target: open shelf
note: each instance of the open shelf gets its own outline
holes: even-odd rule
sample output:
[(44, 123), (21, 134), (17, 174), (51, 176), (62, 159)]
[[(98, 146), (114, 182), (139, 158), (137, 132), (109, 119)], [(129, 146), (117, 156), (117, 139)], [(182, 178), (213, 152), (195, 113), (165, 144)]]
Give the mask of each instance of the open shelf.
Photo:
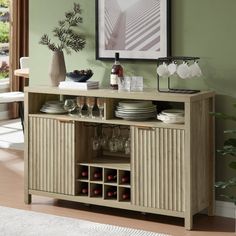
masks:
[(174, 128), (185, 129), (185, 125), (183, 124), (166, 124), (156, 119), (152, 119), (145, 121), (133, 121), (125, 120), (117, 118), (113, 118), (105, 120), (93, 119), (86, 118), (86, 119), (73, 116), (65, 115), (59, 115), (38, 113), (36, 114), (31, 114), (28, 116), (35, 117), (40, 117), (45, 118), (56, 119), (62, 121), (73, 121), (86, 122), (102, 124), (122, 125), (128, 126), (132, 125), (146, 127), (153, 127)]

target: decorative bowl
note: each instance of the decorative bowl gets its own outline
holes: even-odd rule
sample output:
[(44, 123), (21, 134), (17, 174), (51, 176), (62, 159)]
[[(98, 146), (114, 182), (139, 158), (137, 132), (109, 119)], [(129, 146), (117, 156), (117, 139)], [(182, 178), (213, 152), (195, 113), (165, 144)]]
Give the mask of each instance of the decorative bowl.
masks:
[(78, 82), (85, 82), (90, 79), (93, 75), (93, 74), (92, 70), (88, 69), (90, 70), (75, 70), (72, 72), (70, 72), (66, 73), (67, 78), (71, 80), (71, 81)]

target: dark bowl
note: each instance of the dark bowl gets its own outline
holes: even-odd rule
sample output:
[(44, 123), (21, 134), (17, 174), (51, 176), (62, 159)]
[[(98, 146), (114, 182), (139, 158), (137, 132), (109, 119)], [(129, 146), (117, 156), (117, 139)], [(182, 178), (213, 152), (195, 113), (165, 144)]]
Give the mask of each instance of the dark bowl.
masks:
[(66, 76), (71, 80), (75, 82), (85, 82), (90, 79), (93, 75), (93, 73), (86, 74), (82, 75), (76, 74), (72, 72), (68, 72), (67, 74), (66, 72)]

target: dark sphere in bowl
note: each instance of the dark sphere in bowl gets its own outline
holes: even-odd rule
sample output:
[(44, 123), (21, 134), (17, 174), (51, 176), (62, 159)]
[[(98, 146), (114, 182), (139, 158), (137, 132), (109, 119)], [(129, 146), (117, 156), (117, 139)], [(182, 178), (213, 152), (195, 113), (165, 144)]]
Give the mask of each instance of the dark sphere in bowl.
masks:
[(66, 73), (66, 76), (71, 80), (75, 82), (85, 82), (90, 79), (93, 75), (93, 74), (92, 70), (88, 69), (90, 70), (75, 70), (72, 72), (70, 72)]

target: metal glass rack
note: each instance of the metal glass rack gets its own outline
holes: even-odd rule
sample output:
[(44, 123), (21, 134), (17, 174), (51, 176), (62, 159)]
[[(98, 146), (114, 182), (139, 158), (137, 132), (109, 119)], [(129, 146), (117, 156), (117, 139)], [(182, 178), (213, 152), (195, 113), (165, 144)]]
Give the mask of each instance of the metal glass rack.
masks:
[[(160, 92), (172, 93), (176, 93), (191, 94), (200, 92), (200, 90), (183, 89), (179, 89), (171, 88), (170, 77), (169, 75), (167, 78), (167, 89), (161, 89), (160, 86), (160, 77), (157, 73), (157, 90)], [(190, 61), (195, 61), (201, 59), (198, 57), (180, 56), (169, 56), (171, 57), (166, 57), (158, 58), (157, 61), (157, 68), (160, 64), (165, 63), (167, 63), (168, 64), (172, 62), (176, 62), (181, 61), (185, 62)]]

